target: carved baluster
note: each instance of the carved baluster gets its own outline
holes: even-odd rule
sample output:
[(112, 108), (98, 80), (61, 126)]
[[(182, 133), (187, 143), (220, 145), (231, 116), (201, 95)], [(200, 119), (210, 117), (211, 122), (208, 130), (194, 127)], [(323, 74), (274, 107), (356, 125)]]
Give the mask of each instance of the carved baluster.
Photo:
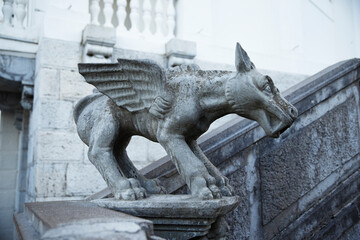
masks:
[(175, 10), (174, 1), (172, 0), (168, 0), (167, 15), (167, 27), (168, 31), (167, 36), (168, 38), (172, 38), (174, 37), (175, 23)]
[[(3, 16), (2, 9), (0, 12), (0, 23), (3, 22)], [(1, 0), (0, 1), (0, 8), (1, 10), (3, 6), (3, 1)]]
[(134, 34), (139, 34), (139, 20), (140, 16), (139, 11), (139, 0), (131, 0), (130, 2), (131, 14), (130, 12), (131, 27), (130, 31)]
[(112, 27), (112, 23), (111, 23), (113, 11), (112, 4), (113, 4), (113, 0), (103, 0), (104, 2), (104, 9), (103, 9), (105, 21), (104, 24), (105, 27)]
[(163, 37), (163, 32), (162, 28), (163, 24), (163, 16), (162, 5), (162, 1), (160, 0), (156, 0), (155, 5), (155, 18), (156, 30), (155, 35), (160, 38)]
[(119, 22), (117, 31), (120, 33), (123, 33), (127, 31), (127, 30), (124, 23), (125, 23), (126, 15), (126, 9), (127, 1), (125, 0), (117, 0), (117, 5), (118, 9), (117, 12), (118, 24)]
[(15, 0), (15, 6), (14, 11), (15, 19), (14, 17), (15, 23), (14, 21), (14, 26), (20, 28), (24, 28), (24, 21), (26, 13), (26, 8), (27, 0)]
[(91, 24), (95, 25), (99, 25), (99, 21), (98, 19), (100, 11), (100, 0), (91, 0), (90, 5)]
[(10, 26), (11, 24), (11, 20), (13, 12), (13, 0), (4, 0), (4, 4), (2, 8), (3, 15), (4, 21), (4, 25)]
[(144, 16), (144, 34), (150, 36), (151, 34), (150, 28), (151, 24), (151, 0), (144, 0), (144, 4), (143, 9), (144, 13), (143, 18)]

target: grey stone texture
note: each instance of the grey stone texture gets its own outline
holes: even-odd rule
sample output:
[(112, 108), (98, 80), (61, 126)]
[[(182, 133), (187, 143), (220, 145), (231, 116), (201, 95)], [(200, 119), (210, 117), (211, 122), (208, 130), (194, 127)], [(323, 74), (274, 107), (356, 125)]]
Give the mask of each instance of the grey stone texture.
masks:
[(269, 76), (265, 76), (259, 73), (241, 46), (237, 43), (235, 53), (235, 60), (236, 72), (218, 71), (202, 71), (195, 65), (182, 66), (165, 71), (162, 67), (150, 60), (140, 60), (118, 59), (118, 63), (108, 64), (79, 64), (79, 72), (83, 75), (87, 82), (95, 86), (103, 94), (97, 93), (86, 97), (79, 101), (74, 110), (74, 118), (80, 138), (89, 148), (88, 157), (99, 171), (107, 183), (115, 198), (127, 200), (143, 199), (148, 194), (155, 194), (163, 192), (160, 186), (144, 177), (133, 165), (129, 159), (125, 150), (131, 137), (135, 135), (143, 136), (150, 140), (160, 143), (171, 157), (178, 171), (190, 189), (193, 196), (202, 199), (210, 199), (233, 195), (232, 189), (228, 182), (207, 158), (197, 144), (196, 139), (207, 130), (212, 122), (220, 117), (232, 113), (255, 120), (260, 124), (268, 136), (277, 137), (291, 125), (296, 117), (297, 111), (291, 104), (281, 97), (278, 90)]
[[(231, 229), (229, 239), (356, 239), (360, 234), (358, 230), (359, 216), (359, 169), (360, 165), (359, 144), (359, 93), (360, 59), (352, 59), (334, 65), (318, 73), (284, 93), (286, 97), (299, 110), (299, 116), (292, 126), (277, 139), (266, 138), (264, 132), (257, 123), (244, 119), (236, 119), (202, 137), (198, 141), (201, 148), (208, 157), (230, 181), (237, 195), (241, 197), (240, 205), (227, 217)], [(142, 170), (146, 177), (158, 177), (169, 192), (185, 192), (184, 183), (176, 173), (168, 157), (165, 157)]]
[(227, 224), (223, 221), (225, 215), (233, 210), (239, 203), (239, 197), (224, 197), (220, 199), (214, 199), (205, 201), (195, 198), (190, 195), (152, 195), (145, 199), (134, 201), (122, 201), (112, 198), (92, 200), (92, 202), (100, 206), (147, 219), (152, 221), (154, 225), (154, 231), (156, 235), (169, 239), (190, 239), (204, 237), (206, 236), (209, 239), (221, 239), (226, 236), (227, 230), (226, 228)]
[[(359, 139), (357, 107), (354, 97), (353, 97), (335, 108), (329, 111), (326, 116), (308, 125), (281, 143), (277, 143), (275, 147), (270, 143), (263, 143), (267, 146), (259, 149), (265, 154), (260, 157), (260, 173), (262, 177), (262, 185), (263, 223), (266, 224), (301, 197), (317, 185), (338, 168), (342, 166), (342, 163), (348, 161), (358, 153)], [(289, 190), (280, 195), (283, 189)]]
[(67, 202), (47, 202), (25, 203), (25, 213), (19, 213), (15, 215), (15, 223), (17, 228), (17, 232), (20, 239), (28, 240), (41, 239), (111, 239), (134, 240), (150, 240), (161, 239), (153, 235), (153, 227), (150, 221), (107, 209), (101, 208), (89, 202), (81, 201), (69, 201)]

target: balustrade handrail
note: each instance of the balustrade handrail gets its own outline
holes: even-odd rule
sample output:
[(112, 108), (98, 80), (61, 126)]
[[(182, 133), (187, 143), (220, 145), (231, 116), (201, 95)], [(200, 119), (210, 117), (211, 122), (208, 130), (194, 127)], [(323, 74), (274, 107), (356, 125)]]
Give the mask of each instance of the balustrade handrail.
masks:
[(27, 21), (25, 21), (28, 16), (28, 0), (0, 0), (1, 11), (0, 18), (0, 24), (6, 27), (10, 28), (14, 28), (23, 29), (27, 27)]
[(91, 18), (91, 24), (100, 26), (116, 28), (118, 35), (123, 36), (139, 36), (147, 38), (153, 38), (165, 40), (173, 38), (174, 36), (176, 22), (175, 21), (175, 0), (142, 0), (144, 1), (136, 0), (89, 0), (89, 10)]

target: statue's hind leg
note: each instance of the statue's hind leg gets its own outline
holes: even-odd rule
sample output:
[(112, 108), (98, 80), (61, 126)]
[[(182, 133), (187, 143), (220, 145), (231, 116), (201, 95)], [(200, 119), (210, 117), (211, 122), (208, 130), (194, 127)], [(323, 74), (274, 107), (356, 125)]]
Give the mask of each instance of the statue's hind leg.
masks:
[(229, 181), (226, 177), (221, 174), (219, 170), (215, 167), (205, 155), (200, 148), (197, 143), (196, 140), (192, 140), (188, 142), (189, 146), (194, 153), (204, 164), (208, 170), (211, 176), (215, 178), (216, 180), (216, 184), (220, 189), (222, 195), (225, 196), (232, 196), (234, 195), (234, 191), (232, 187), (229, 183)]
[(113, 153), (113, 148), (115, 140), (119, 131), (119, 127), (112, 117), (104, 114), (101, 119), (97, 119), (96, 123), (91, 130), (88, 155), (89, 159), (95, 166), (101, 174), (107, 183), (115, 198), (119, 199), (130, 200), (140, 199), (146, 197), (146, 191), (142, 188), (137, 180), (132, 178), (126, 178), (126, 177), (119, 167)]
[(117, 162), (125, 176), (129, 178), (133, 178), (137, 179), (140, 183), (142, 187), (146, 189), (147, 193), (152, 194), (165, 194), (166, 192), (165, 188), (161, 186), (159, 180), (157, 179), (148, 179), (143, 175), (139, 172), (127, 155), (126, 148), (130, 140), (130, 138), (126, 138), (126, 140), (120, 139), (119, 138), (117, 142), (114, 151)]

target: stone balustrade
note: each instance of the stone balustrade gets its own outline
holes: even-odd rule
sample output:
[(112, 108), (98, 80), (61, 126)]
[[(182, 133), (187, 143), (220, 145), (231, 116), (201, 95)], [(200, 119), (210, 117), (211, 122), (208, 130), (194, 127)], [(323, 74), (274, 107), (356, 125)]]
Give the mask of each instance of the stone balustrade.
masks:
[(137, 36), (135, 37), (162, 39), (165, 41), (174, 37), (175, 23), (175, 0), (146, 0), (142, 1), (138, 0), (90, 0), (90, 4), (89, 9), (91, 17), (91, 24), (106, 27), (116, 28), (117, 35), (122, 36)]
[(26, 0), (4, 0), (0, 1), (1, 12), (0, 17), (0, 24), (7, 27), (16, 28), (24, 28), (28, 25), (27, 24), (25, 20), (27, 19), (28, 8), (28, 1)]

